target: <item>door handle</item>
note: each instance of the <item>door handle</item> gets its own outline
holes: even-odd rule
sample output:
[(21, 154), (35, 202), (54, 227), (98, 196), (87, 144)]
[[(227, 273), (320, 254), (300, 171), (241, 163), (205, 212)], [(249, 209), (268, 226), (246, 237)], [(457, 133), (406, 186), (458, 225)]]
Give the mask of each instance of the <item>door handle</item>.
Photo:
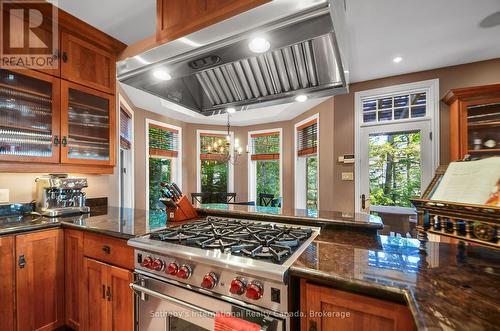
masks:
[(58, 146), (60, 142), (59, 139), (58, 135), (55, 135), (54, 137), (53, 144), (56, 146)]
[(67, 52), (63, 52), (62, 57), (63, 62), (66, 63), (68, 61), (68, 57)]
[(108, 301), (111, 301), (111, 290), (109, 286), (107, 286), (106, 296)]
[(61, 141), (63, 147), (66, 147), (67, 145), (67, 137), (65, 136), (63, 136), (62, 141), (62, 143)]
[(316, 321), (309, 321), (309, 331), (317, 331), (317, 325)]
[(361, 197), (361, 208), (363, 211), (366, 207), (366, 199), (365, 194), (362, 194)]
[(26, 263), (25, 257), (24, 255), (20, 255), (18, 261), (19, 268), (22, 269), (25, 267)]

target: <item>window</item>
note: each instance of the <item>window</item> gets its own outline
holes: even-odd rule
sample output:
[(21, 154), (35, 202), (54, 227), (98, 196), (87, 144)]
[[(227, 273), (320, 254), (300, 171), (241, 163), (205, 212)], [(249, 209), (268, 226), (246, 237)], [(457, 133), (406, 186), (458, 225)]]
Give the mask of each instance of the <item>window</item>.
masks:
[(318, 195), (319, 189), (318, 176), (319, 166), (318, 141), (319, 134), (318, 130), (319, 126), (319, 118), (317, 114), (295, 125), (295, 148), (296, 152), (295, 161), (295, 205), (297, 209), (317, 210), (319, 197)]
[(366, 98), (362, 100), (363, 119), (363, 123), (372, 123), (399, 120), (405, 120), (426, 117), (427, 92), (421, 92), (398, 94), (391, 96), (386, 96), (378, 98)]
[(231, 189), (231, 166), (226, 157), (226, 151), (221, 151), (213, 148), (215, 142), (219, 146), (228, 140), (227, 133), (221, 132), (202, 132), (198, 131), (198, 144), (199, 148), (198, 152), (199, 158), (199, 176), (198, 191), (203, 193), (208, 192), (229, 192)]
[(134, 208), (134, 155), (133, 116), (134, 114), (133, 110), (120, 94), (118, 97), (120, 110), (119, 115), (119, 143), (117, 147), (118, 151), (118, 162), (117, 166), (119, 179), (118, 181), (119, 201), (117, 201), (118, 205), (123, 208)]
[(132, 132), (131, 134), (132, 128), (132, 122), (130, 116), (127, 111), (126, 111), (122, 108), (120, 108), (120, 147), (127, 150), (131, 148), (131, 140)]
[(148, 159), (147, 163), (148, 177), (147, 193), (148, 197), (148, 210), (164, 209), (163, 204), (158, 200), (161, 198), (160, 185), (161, 182), (174, 182), (181, 187), (181, 169), (180, 165), (181, 159), (180, 155), (181, 151), (180, 128), (163, 123), (158, 122), (147, 119), (146, 125), (147, 131), (147, 141)]
[(282, 190), (281, 185), (281, 160), (280, 156), (281, 152), (281, 129), (274, 130), (249, 132), (250, 151), (251, 155), (249, 159), (249, 200), (254, 201), (258, 204), (267, 204), (267, 201), (260, 201), (259, 197), (266, 195), (269, 197), (272, 196), (272, 205), (277, 206), (281, 205), (280, 199)]

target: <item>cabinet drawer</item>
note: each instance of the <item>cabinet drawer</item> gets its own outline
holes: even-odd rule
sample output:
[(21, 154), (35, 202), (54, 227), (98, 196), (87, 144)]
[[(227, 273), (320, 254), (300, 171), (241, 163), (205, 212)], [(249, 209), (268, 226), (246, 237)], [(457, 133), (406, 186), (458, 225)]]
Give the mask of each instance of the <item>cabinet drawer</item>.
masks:
[(134, 261), (133, 248), (128, 246), (127, 245), (126, 240), (113, 238), (108, 236), (89, 233), (84, 233), (84, 254), (85, 256), (117, 266), (132, 270), (134, 269)]

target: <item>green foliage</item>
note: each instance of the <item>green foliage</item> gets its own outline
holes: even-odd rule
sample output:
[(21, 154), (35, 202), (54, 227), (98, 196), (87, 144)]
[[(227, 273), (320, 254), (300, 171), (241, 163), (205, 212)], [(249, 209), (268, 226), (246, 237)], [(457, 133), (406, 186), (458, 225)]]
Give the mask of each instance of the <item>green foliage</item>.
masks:
[(172, 161), (169, 159), (165, 159), (155, 158), (149, 157), (149, 206), (150, 210), (155, 210), (163, 207), (159, 200), (161, 196), (160, 189), (160, 182), (171, 182), (171, 169)]
[(306, 195), (307, 193), (306, 202), (306, 209), (317, 209), (318, 194), (317, 175), (317, 156), (315, 155), (313, 156), (308, 156), (306, 160)]
[(253, 137), (253, 154), (280, 154), (280, 135), (269, 135), (267, 136)]
[(273, 194), (275, 198), (280, 197), (280, 164), (279, 160), (267, 161), (257, 160), (256, 163), (256, 182), (257, 190), (256, 195), (258, 199), (260, 193), (269, 194)]
[[(226, 148), (228, 144), (227, 137), (223, 135), (217, 136), (206, 136), (202, 135), (201, 137), (200, 135), (200, 153), (205, 154), (205, 153), (209, 153), (209, 149), (208, 146), (213, 147), (213, 146), (216, 141), (218, 145), (218, 146), (222, 146)], [(214, 152), (213, 148), (212, 148), (211, 153), (221, 153), (218, 150)]]
[(177, 140), (177, 134), (171, 131), (163, 130), (159, 128), (153, 127), (149, 127), (149, 147), (152, 148), (163, 150), (173, 151), (177, 149), (175, 145)]
[(201, 160), (201, 192), (227, 192), (228, 180), (228, 164), (229, 163), (215, 160)]
[(370, 203), (372, 205), (412, 207), (411, 203), (409, 199), (420, 195), (421, 172), (420, 165), (420, 143), (421, 139), (420, 132), (405, 132), (401, 133), (370, 135), (369, 140), (369, 169)]

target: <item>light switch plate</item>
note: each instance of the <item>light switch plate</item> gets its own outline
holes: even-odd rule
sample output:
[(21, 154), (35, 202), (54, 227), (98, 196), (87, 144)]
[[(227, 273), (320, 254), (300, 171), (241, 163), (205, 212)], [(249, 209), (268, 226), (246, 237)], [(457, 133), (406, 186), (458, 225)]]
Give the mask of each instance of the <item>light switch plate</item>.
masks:
[(8, 203), (9, 201), (9, 189), (0, 189), (0, 203)]
[(353, 181), (353, 172), (342, 172), (342, 180), (345, 181)]

